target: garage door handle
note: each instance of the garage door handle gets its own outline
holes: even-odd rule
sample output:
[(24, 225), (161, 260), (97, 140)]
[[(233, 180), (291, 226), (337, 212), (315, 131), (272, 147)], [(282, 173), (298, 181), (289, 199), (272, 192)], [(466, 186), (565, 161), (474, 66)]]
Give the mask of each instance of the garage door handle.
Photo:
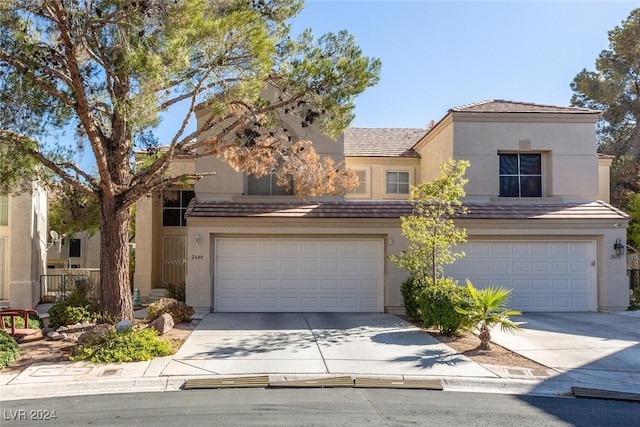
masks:
[(591, 266), (594, 266), (595, 268), (596, 264), (596, 261), (595, 260), (591, 262)]

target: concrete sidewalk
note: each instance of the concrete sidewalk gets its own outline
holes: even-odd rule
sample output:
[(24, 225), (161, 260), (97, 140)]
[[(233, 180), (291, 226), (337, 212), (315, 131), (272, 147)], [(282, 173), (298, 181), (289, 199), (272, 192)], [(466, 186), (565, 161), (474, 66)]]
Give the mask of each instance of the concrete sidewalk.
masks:
[[(629, 339), (606, 338), (611, 350), (607, 353), (594, 351), (589, 367), (578, 361), (574, 367), (552, 361), (553, 356), (573, 360), (571, 353), (554, 347), (553, 343), (563, 343), (572, 349), (576, 341), (584, 339), (578, 332), (565, 334), (558, 340), (548, 339), (558, 332), (543, 330), (543, 322), (567, 325), (566, 315), (551, 314), (529, 315), (515, 319), (523, 325), (523, 331), (515, 335), (507, 335), (494, 331), (494, 342), (553, 368), (551, 377), (506, 378), (476, 363), (395, 316), (384, 314), (298, 313), (216, 313), (205, 316), (175, 355), (144, 362), (96, 365), (83, 362), (67, 362), (59, 364), (33, 365), (18, 375), (0, 375), (0, 400), (8, 400), (92, 394), (180, 390), (186, 380), (194, 378), (226, 378), (260, 374), (269, 376), (270, 382), (277, 382), (345, 376), (394, 380), (439, 380), (446, 390), (551, 395), (569, 393), (572, 386), (596, 386), (610, 390), (640, 393), (639, 368), (637, 363), (625, 377), (612, 369), (606, 359), (631, 351), (638, 351), (637, 337), (631, 334)], [(597, 313), (570, 313), (576, 325), (592, 322), (605, 325), (629, 323), (631, 330), (638, 330), (639, 317)], [(548, 349), (531, 349), (532, 336), (551, 344)], [(587, 341), (585, 345), (597, 348), (598, 341)], [(602, 358), (604, 366), (594, 365)], [(599, 371), (597, 378), (590, 373), (595, 370)], [(631, 363), (636, 353), (629, 353)]]

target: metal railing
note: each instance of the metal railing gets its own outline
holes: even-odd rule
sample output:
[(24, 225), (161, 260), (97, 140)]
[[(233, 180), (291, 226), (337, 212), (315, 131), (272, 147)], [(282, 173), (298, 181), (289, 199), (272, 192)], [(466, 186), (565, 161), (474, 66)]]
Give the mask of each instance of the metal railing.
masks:
[(91, 300), (97, 300), (99, 297), (100, 269), (74, 269), (70, 270), (59, 271), (54, 274), (40, 275), (40, 303), (52, 303), (66, 300), (76, 290)]

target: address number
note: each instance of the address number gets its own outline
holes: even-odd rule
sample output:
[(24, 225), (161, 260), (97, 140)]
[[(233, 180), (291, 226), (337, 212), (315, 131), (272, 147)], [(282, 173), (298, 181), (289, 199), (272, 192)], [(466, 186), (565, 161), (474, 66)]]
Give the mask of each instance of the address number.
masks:
[(193, 254), (191, 257), (192, 260), (200, 260), (204, 258), (204, 255), (200, 254)]

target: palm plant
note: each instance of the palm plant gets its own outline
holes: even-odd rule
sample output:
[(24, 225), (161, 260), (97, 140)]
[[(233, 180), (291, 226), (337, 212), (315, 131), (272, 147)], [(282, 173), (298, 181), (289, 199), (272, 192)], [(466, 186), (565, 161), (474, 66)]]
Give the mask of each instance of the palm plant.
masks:
[(489, 344), (491, 339), (490, 330), (494, 325), (500, 325), (502, 331), (514, 332), (520, 328), (508, 316), (522, 315), (520, 311), (507, 309), (507, 305), (511, 290), (500, 287), (490, 287), (482, 289), (475, 289), (470, 281), (467, 279), (468, 296), (462, 304), (464, 307), (456, 306), (455, 310), (466, 317), (465, 322), (460, 326), (464, 329), (471, 331), (479, 330), (480, 344), (477, 350), (490, 350)]

